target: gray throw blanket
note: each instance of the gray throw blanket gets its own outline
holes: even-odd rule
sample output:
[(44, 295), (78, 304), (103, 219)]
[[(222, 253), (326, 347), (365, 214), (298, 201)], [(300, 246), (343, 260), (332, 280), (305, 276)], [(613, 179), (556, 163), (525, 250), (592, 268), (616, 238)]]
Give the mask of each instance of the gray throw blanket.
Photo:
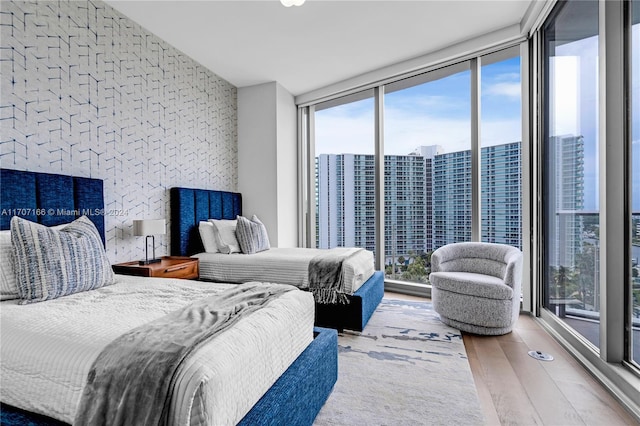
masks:
[(297, 290), (294, 286), (253, 282), (240, 285), (216, 295), (205, 298), (156, 320), (131, 330), (113, 341), (102, 351), (94, 362), (88, 375), (73, 425), (162, 425), (167, 423), (169, 403), (177, 372), (181, 364), (193, 351), (233, 325), (240, 319), (259, 309), (288, 291)]
[(351, 249), (337, 249), (327, 250), (325, 253), (318, 255), (311, 259), (308, 270), (309, 278), (309, 289), (313, 293), (316, 303), (325, 304), (335, 304), (333, 303), (347, 304), (351, 303), (345, 291), (345, 280), (343, 266), (345, 260), (364, 249), (361, 248), (353, 248)]

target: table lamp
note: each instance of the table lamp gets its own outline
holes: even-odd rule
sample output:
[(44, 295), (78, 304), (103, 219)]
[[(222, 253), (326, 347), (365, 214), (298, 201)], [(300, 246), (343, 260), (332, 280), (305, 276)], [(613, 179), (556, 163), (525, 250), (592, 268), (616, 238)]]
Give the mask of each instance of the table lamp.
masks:
[[(140, 260), (139, 265), (146, 265), (160, 262), (161, 258), (156, 258), (155, 253), (155, 235), (162, 235), (166, 233), (166, 225), (164, 219), (148, 219), (144, 220), (133, 220), (133, 231), (135, 236), (145, 236), (145, 260)], [(151, 240), (153, 256), (150, 260), (148, 255), (149, 237)]]

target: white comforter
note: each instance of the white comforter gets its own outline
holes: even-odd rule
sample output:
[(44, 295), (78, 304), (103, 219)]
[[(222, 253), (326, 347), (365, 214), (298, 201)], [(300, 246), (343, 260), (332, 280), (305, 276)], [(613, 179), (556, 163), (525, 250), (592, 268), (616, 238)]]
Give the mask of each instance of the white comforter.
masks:
[[(309, 264), (312, 258), (327, 251), (326, 249), (296, 248), (271, 248), (271, 249), (253, 254), (240, 254), (202, 253), (192, 256), (200, 259), (199, 266), (200, 278), (221, 282), (243, 283), (250, 281), (274, 282), (293, 285), (302, 289), (309, 288), (308, 271)], [(352, 294), (375, 273), (373, 253), (367, 250), (361, 250), (346, 260), (343, 264), (345, 275), (345, 293)], [(334, 252), (349, 253), (356, 249), (350, 248), (333, 248)]]
[[(18, 305), (14, 300), (0, 303), (0, 361), (2, 384), (0, 394), (1, 402), (71, 423), (74, 417), (86, 376), (95, 358), (107, 344), (126, 331), (164, 315), (195, 300), (228, 288), (228, 284), (206, 284), (194, 281), (117, 276), (117, 283), (107, 287), (30, 305)], [(173, 398), (170, 413), (171, 424), (179, 425), (198, 424), (224, 425), (237, 423), (308, 345), (313, 339), (314, 302), (310, 293), (292, 290), (236, 324), (193, 353), (178, 372), (177, 388), (173, 390)]]

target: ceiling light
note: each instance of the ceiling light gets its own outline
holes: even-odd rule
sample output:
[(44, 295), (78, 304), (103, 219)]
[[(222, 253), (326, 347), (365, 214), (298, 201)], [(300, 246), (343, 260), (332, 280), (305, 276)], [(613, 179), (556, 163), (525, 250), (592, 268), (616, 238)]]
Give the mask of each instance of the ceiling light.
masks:
[(301, 6), (305, 1), (306, 0), (280, 0), (281, 3), (286, 7), (297, 6)]

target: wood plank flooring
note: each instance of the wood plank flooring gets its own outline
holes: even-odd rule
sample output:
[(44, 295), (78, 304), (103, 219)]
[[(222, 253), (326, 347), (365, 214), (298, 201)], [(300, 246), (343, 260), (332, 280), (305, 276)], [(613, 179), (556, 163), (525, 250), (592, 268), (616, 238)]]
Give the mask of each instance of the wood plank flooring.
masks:
[[(566, 351), (530, 316), (521, 315), (512, 333), (502, 336), (480, 336), (463, 334), (463, 339), (485, 419), (487, 425), (639, 425), (632, 416)], [(528, 355), (529, 350), (537, 350), (554, 355), (554, 360), (550, 362), (536, 360)], [(385, 292), (386, 298), (429, 301), (429, 299), (395, 293)]]

